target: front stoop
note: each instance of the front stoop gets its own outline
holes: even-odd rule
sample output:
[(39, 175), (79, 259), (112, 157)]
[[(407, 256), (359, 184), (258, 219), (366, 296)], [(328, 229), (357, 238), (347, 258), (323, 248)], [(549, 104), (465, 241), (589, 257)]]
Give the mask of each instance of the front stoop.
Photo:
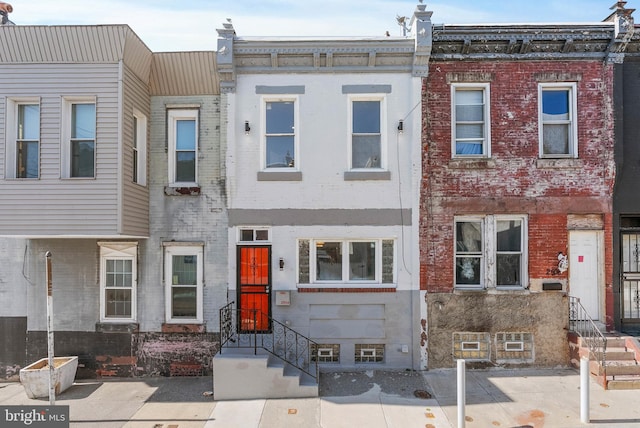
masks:
[(275, 357), (263, 350), (258, 349), (256, 356), (253, 349), (237, 348), (224, 348), (222, 353), (215, 354), (213, 361), (213, 385), (214, 399), (218, 401), (227, 400), (278, 398), (296, 398), (317, 397), (319, 393), (318, 383), (309, 375)]
[(591, 374), (595, 377), (597, 381), (604, 389), (611, 390), (621, 390), (640, 389), (640, 345), (635, 337), (627, 336), (618, 336), (612, 335), (606, 337), (607, 341), (607, 348), (605, 357), (605, 367), (600, 362), (600, 355), (591, 353), (586, 345), (583, 345), (578, 337), (577, 344), (579, 347), (579, 356), (589, 356), (590, 362), (589, 366)]

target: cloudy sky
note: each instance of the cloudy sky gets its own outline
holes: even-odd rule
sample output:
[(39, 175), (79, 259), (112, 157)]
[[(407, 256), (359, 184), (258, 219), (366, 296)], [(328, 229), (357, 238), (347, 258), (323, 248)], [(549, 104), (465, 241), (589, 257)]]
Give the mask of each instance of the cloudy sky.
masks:
[[(401, 35), (401, 30), (396, 21), (396, 16), (410, 16), (419, 1), (413, 0), (185, 0), (178, 1), (157, 0), (3, 0), (12, 4), (14, 10), (9, 19), (18, 25), (124, 24), (128, 24), (152, 51), (215, 50), (217, 35), (216, 31), (227, 18), (231, 18), (238, 36), (382, 36), (387, 30), (393, 35)], [(437, 24), (490, 23), (514, 23), (597, 22), (607, 17), (615, 0), (425, 0), (428, 9), (434, 12), (432, 21)], [(640, 0), (630, 0), (626, 8), (640, 7)]]

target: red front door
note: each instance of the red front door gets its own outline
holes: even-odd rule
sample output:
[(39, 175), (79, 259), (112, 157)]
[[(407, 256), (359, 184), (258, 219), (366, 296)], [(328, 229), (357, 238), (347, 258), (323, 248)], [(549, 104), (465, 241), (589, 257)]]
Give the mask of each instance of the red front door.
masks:
[(238, 326), (241, 331), (266, 331), (270, 330), (269, 319), (271, 312), (270, 300), (271, 280), (271, 246), (239, 246), (237, 254), (238, 286)]

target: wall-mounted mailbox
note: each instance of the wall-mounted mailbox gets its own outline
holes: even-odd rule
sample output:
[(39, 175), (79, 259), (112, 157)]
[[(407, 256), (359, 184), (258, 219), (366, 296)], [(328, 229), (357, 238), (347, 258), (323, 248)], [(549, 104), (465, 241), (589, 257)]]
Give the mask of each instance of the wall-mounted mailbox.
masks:
[(276, 291), (276, 297), (275, 295), (276, 305), (279, 306), (290, 306), (291, 302), (291, 292), (289, 291)]
[(542, 284), (543, 291), (562, 291), (563, 288), (562, 283), (558, 282), (548, 282)]

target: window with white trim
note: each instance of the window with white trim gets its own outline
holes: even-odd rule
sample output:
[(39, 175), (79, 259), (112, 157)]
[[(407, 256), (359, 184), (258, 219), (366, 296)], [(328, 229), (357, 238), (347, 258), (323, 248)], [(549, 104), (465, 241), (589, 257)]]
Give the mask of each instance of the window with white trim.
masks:
[(169, 184), (173, 186), (197, 186), (198, 168), (198, 136), (199, 132), (198, 117), (199, 109), (170, 109), (168, 112), (168, 146), (169, 150), (168, 163), (168, 168)]
[(265, 128), (264, 132), (263, 169), (292, 169), (297, 168), (298, 163), (297, 154), (298, 149), (297, 146), (297, 117), (296, 106), (297, 98), (264, 99), (263, 103)]
[(133, 118), (133, 130), (132, 153), (132, 181), (143, 186), (146, 186), (146, 166), (147, 134), (147, 120), (146, 116), (134, 109)]
[(298, 273), (299, 283), (367, 285), (390, 284), (394, 282), (394, 241), (390, 239), (371, 239), (351, 240), (329, 239), (316, 239), (314, 240), (300, 240), (298, 244)]
[(539, 125), (540, 157), (551, 158), (576, 158), (578, 153), (577, 138), (577, 100), (575, 83), (542, 83), (538, 85), (539, 97)]
[(183, 246), (166, 245), (165, 250), (166, 323), (203, 323), (203, 245), (187, 245)]
[(454, 283), (456, 288), (486, 289), (484, 288), (513, 289), (525, 288), (528, 282), (527, 277), (526, 236), (527, 225), (525, 216), (490, 215), (485, 217), (460, 217), (455, 219), (455, 256)]
[(137, 242), (99, 242), (100, 250), (100, 287), (101, 291), (100, 302), (101, 309), (100, 320), (104, 322), (130, 322), (136, 320), (137, 292)]
[(8, 99), (7, 104), (6, 127), (6, 178), (39, 178), (40, 162), (40, 110), (39, 99), (24, 99), (18, 100)]
[(263, 243), (271, 241), (270, 234), (270, 228), (264, 227), (238, 227), (238, 242), (245, 243), (249, 243), (253, 242), (258, 243)]
[(96, 148), (96, 105), (95, 98), (63, 98), (63, 137), (62, 175), (66, 178), (95, 178)]
[(476, 84), (453, 84), (451, 88), (452, 108), (452, 157), (490, 157), (490, 89), (489, 84)]
[(384, 156), (385, 145), (383, 123), (384, 125), (384, 98), (379, 97), (350, 97), (350, 132), (351, 136), (349, 144), (350, 148), (349, 154), (351, 169), (377, 169), (386, 168), (386, 160)]

